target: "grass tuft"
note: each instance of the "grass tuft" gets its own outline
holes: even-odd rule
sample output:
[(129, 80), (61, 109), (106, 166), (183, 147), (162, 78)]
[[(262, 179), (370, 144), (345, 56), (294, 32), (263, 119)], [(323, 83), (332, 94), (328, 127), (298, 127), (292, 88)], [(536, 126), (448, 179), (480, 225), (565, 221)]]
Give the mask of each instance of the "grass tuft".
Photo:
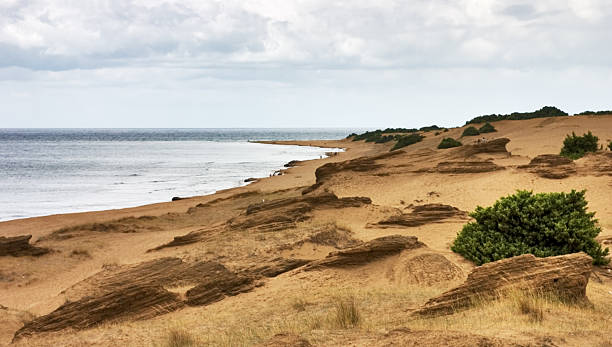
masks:
[(190, 347), (198, 345), (197, 340), (188, 332), (184, 329), (180, 328), (173, 328), (169, 330), (167, 334), (164, 338), (164, 342), (162, 346), (167, 347)]
[(347, 329), (357, 327), (361, 323), (362, 317), (358, 306), (356, 300), (354, 296), (350, 296), (346, 297), (337, 297), (334, 304), (335, 310), (334, 320), (333, 321), (337, 327)]

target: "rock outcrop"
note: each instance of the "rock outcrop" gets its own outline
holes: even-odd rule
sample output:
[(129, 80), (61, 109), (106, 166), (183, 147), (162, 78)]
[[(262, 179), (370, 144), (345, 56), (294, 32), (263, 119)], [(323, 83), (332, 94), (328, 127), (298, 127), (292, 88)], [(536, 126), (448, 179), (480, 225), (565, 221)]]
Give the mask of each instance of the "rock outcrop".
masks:
[(35, 319), (27, 323), (15, 333), (14, 340), (36, 333), (62, 330), (67, 328), (78, 329), (84, 329), (92, 327), (104, 322), (111, 322), (123, 319), (147, 319), (165, 313), (173, 311), (184, 306), (178, 295), (170, 292), (158, 285), (135, 285), (123, 287), (119, 290), (109, 292), (100, 296), (83, 298), (75, 302), (68, 302), (49, 314)]
[(520, 169), (524, 169), (541, 177), (552, 179), (560, 179), (568, 177), (571, 175), (576, 174), (576, 165), (572, 160), (562, 156), (554, 154), (543, 154), (532, 159), (529, 164), (517, 167)]
[(371, 200), (366, 197), (353, 197), (339, 198), (335, 195), (331, 193), (324, 193), (320, 194), (280, 199), (255, 204), (248, 206), (245, 213), (229, 221), (229, 227), (232, 229), (250, 229), (258, 231), (276, 231), (295, 227), (295, 223), (307, 220), (311, 218), (310, 212), (316, 209), (321, 209), (359, 207), (367, 204), (371, 204)]
[(234, 296), (238, 294), (252, 290), (255, 286), (254, 278), (236, 274), (230, 271), (222, 265), (214, 262), (209, 262), (210, 275), (200, 279), (199, 284), (192, 288), (186, 292), (187, 304), (193, 306), (206, 305), (221, 300), (227, 296)]
[(21, 235), (23, 236), (7, 237), (0, 237), (0, 256), (12, 256), (16, 257), (25, 256), (39, 256), (44, 254), (49, 253), (50, 249), (32, 246), (29, 242), (33, 235)]
[(450, 219), (464, 219), (468, 216), (466, 212), (452, 206), (441, 204), (424, 204), (426, 205), (415, 206), (410, 213), (392, 216), (375, 224), (380, 227), (391, 226), (399, 226), (414, 227), (426, 224), (441, 222)]
[(252, 277), (275, 277), (281, 274), (292, 270), (302, 266), (310, 262), (309, 260), (301, 259), (289, 258), (285, 258), (279, 257), (270, 260), (255, 264), (247, 268), (239, 273)]
[(338, 173), (345, 171), (362, 172), (371, 172), (379, 168), (383, 167), (383, 164), (377, 163), (377, 160), (385, 159), (400, 155), (404, 153), (403, 151), (394, 151), (375, 156), (367, 157), (363, 157), (341, 162), (328, 163), (316, 169), (315, 173), (316, 179), (316, 183), (306, 189), (301, 193), (306, 194), (311, 193), (321, 186), (333, 176)]
[(489, 263), (476, 268), (469, 274), (467, 280), (461, 285), (429, 300), (413, 314), (420, 315), (438, 315), (451, 314), (458, 310), (468, 308), (474, 299), (483, 300), (493, 300), (509, 290), (518, 290), (535, 291), (539, 293), (549, 293), (569, 301), (579, 301), (586, 300), (586, 287), (591, 273), (592, 259), (583, 252), (546, 258), (537, 258), (530, 254), (522, 255)]
[(435, 172), (450, 174), (476, 173), (489, 172), (505, 169), (502, 167), (497, 165), (491, 161), (447, 161), (438, 163), (434, 171)]
[(303, 268), (307, 271), (322, 268), (335, 267), (342, 267), (362, 265), (400, 252), (407, 249), (414, 249), (426, 246), (414, 236), (391, 235), (378, 238), (361, 244), (357, 246), (342, 250), (329, 253), (326, 258), (311, 262)]
[(459, 150), (463, 155), (467, 157), (482, 153), (491, 154), (501, 154), (510, 155), (506, 148), (507, 143), (511, 140), (507, 138), (499, 138), (488, 141), (480, 143), (464, 145)]

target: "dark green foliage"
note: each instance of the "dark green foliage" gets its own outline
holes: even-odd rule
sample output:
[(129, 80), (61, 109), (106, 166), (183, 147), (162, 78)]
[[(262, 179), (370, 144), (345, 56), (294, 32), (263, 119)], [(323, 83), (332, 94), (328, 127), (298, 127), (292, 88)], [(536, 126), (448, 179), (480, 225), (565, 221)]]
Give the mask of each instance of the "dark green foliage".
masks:
[(466, 122), (466, 124), (476, 123), (491, 122), (499, 121), (504, 120), (518, 120), (538, 118), (551, 117), (568, 116), (567, 113), (555, 107), (551, 106), (545, 106), (539, 110), (532, 112), (528, 112), (522, 113), (516, 112), (509, 114), (504, 115), (498, 114), (485, 115), (476, 117)]
[(444, 132), (448, 132), (449, 130), (450, 129), (446, 128), (445, 127)]
[(440, 143), (438, 146), (438, 149), (443, 149), (457, 147), (462, 146), (462, 143), (452, 138), (444, 138)]
[(375, 142), (376, 143), (385, 143), (391, 141), (395, 139), (395, 136), (391, 135), (386, 135), (378, 138)]
[(441, 130), (442, 128), (436, 125), (431, 125), (433, 126), (428, 126), (422, 127), (418, 130), (425, 132), (428, 132), (434, 130)]
[(422, 135), (418, 134), (409, 134), (411, 135), (402, 136), (398, 136), (397, 138), (397, 142), (395, 145), (391, 150), (391, 151), (399, 149), (413, 144), (422, 141), (423, 137)]
[(469, 215), (476, 220), (465, 225), (453, 243), (451, 249), (479, 265), (489, 262), (524, 254), (532, 254), (538, 257), (545, 257), (573, 253), (582, 251), (590, 255), (596, 265), (607, 264), (610, 260), (605, 258), (609, 253), (609, 249), (603, 249), (595, 238), (601, 231), (593, 214), (586, 211), (585, 191), (577, 192), (573, 190), (569, 193), (544, 193), (534, 194), (528, 191), (519, 191), (515, 194), (499, 199), (493, 206), (485, 208), (479, 206)]
[(586, 111), (576, 114), (576, 116), (587, 115), (612, 115), (612, 111), (610, 110), (606, 110), (602, 111)]
[(608, 144), (608, 148), (612, 151), (612, 141)]
[(482, 127), (478, 129), (479, 133), (487, 133), (496, 132), (497, 130), (488, 122), (487, 121)]
[(474, 128), (476, 127), (471, 126), (467, 128), (463, 131), (462, 137), (469, 136), (477, 136), (480, 134), (478, 130), (478, 129)]
[(563, 143), (564, 145), (562, 149), (560, 154), (571, 159), (577, 159), (582, 157), (588, 152), (596, 152), (598, 148), (598, 137), (594, 136), (590, 131), (588, 133), (581, 136), (577, 136), (573, 131), (571, 136), (567, 135)]
[(399, 133), (413, 133), (418, 131), (417, 129), (395, 128), (388, 128), (384, 130), (369, 131), (362, 134), (352, 134), (348, 136), (353, 137), (353, 141), (359, 141), (364, 140), (367, 142), (373, 142), (380, 143), (376, 141), (380, 141), (384, 134)]

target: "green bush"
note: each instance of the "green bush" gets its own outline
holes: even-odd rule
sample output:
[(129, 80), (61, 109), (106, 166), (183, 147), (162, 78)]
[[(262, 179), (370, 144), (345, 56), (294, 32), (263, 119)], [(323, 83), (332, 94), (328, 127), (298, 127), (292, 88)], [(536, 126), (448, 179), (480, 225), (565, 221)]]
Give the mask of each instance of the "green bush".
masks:
[(588, 152), (596, 152), (598, 148), (598, 137), (594, 136), (590, 131), (582, 136), (577, 136), (573, 131), (571, 136), (567, 135), (563, 143), (563, 147), (560, 154), (571, 159), (577, 159), (582, 157)]
[(482, 127), (478, 129), (479, 133), (487, 133), (496, 132), (497, 130), (488, 122), (487, 121)]
[(532, 254), (538, 257), (545, 257), (573, 253), (583, 251), (592, 257), (596, 265), (606, 264), (610, 260), (605, 258), (610, 251), (604, 248), (594, 239), (601, 231), (593, 214), (586, 211), (585, 191), (577, 192), (573, 190), (569, 193), (544, 193), (534, 194), (528, 191), (519, 191), (515, 194), (500, 199), (492, 206), (484, 208), (479, 206), (469, 215), (476, 220), (465, 225), (453, 243), (451, 249), (479, 265), (489, 262), (524, 254)]
[(608, 147), (612, 152), (612, 141), (610, 141), (608, 145)]
[(398, 136), (397, 138), (397, 142), (391, 150), (392, 151), (408, 146), (421, 141), (424, 137), (422, 135), (418, 134), (409, 134), (411, 135), (403, 136)]
[(478, 130), (478, 129), (474, 128), (476, 127), (471, 126), (467, 128), (463, 131), (462, 137), (469, 136), (477, 136), (480, 134)]
[(444, 138), (440, 143), (438, 146), (438, 149), (443, 149), (457, 147), (462, 146), (462, 143), (452, 138)]

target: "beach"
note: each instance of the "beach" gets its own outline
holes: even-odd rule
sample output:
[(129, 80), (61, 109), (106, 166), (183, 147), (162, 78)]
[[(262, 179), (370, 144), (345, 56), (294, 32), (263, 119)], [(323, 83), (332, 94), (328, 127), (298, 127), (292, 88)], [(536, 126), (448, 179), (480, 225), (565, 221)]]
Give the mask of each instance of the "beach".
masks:
[[(510, 345), (510, 341), (535, 345), (545, 337), (554, 345), (578, 345), (584, 342), (610, 344), (608, 311), (612, 281), (605, 269), (596, 269), (600, 281), (590, 280), (586, 294), (598, 311), (578, 310), (571, 323), (563, 317), (571, 308), (556, 307), (536, 329), (518, 317), (493, 324), (485, 320), (512, 314), (503, 307), (496, 312), (485, 308), (446, 320), (410, 320), (407, 313), (431, 298), (463, 282), (476, 265), (450, 250), (450, 245), (476, 206), (491, 206), (499, 198), (523, 189), (535, 192), (586, 191), (589, 211), (595, 212), (602, 230), (598, 238), (604, 245), (612, 243), (612, 211), (609, 192), (612, 161), (609, 151), (589, 155), (575, 161), (565, 177), (549, 178), (557, 167), (530, 167), (532, 160), (542, 154), (558, 154), (566, 134), (593, 131), (603, 142), (612, 139), (612, 116), (579, 116), (495, 122), (496, 132), (483, 135), (485, 145), (472, 138), (462, 138), (464, 146), (450, 149), (436, 148), (443, 137), (460, 138), (465, 127), (423, 132), (424, 140), (396, 151), (390, 151), (391, 145), (345, 140), (262, 141), (267, 144), (345, 149), (327, 158), (300, 161), (277, 176), (262, 177), (248, 185), (201, 196), (122, 209), (53, 215), (0, 222), (0, 236), (32, 235), (31, 244), (52, 251), (39, 257), (2, 257), (0, 264), (0, 304), (8, 308), (0, 311), (0, 342), (7, 344), (24, 324), (24, 315), (45, 316), (64, 304), (99, 294), (100, 288), (124, 289), (112, 279), (123, 271), (140, 271), (138, 265), (175, 257), (179, 263), (216, 262), (238, 275), (252, 278), (258, 283), (224, 295), (202, 306), (187, 304), (155, 315), (140, 313), (147, 319), (132, 319), (128, 314), (87, 329), (45, 331), (17, 339), (15, 345), (150, 345), (162, 340), (169, 330), (178, 327), (201, 337), (204, 345), (248, 345), (262, 343), (282, 332), (302, 337), (316, 345), (381, 345), (385, 343), (416, 344), (420, 341), (441, 345), (490, 341), (495, 345)], [(304, 264), (326, 260), (332, 252), (393, 235), (417, 238), (423, 245), (412, 253), (405, 251), (369, 261), (358, 267), (324, 268), (312, 272), (279, 264), (278, 259), (299, 259)], [(324, 319), (335, 297), (349, 294), (361, 301), (364, 326), (350, 330), (334, 328)], [(184, 299), (189, 297), (189, 291), (198, 285), (186, 276), (181, 283), (160, 282), (156, 284)], [(426, 219), (416, 215), (419, 206), (442, 206), (451, 212), (443, 218)], [(155, 275), (133, 272), (134, 285), (153, 285)], [(392, 218), (409, 220), (404, 224), (382, 223)], [(390, 333), (408, 325), (410, 330)]]

